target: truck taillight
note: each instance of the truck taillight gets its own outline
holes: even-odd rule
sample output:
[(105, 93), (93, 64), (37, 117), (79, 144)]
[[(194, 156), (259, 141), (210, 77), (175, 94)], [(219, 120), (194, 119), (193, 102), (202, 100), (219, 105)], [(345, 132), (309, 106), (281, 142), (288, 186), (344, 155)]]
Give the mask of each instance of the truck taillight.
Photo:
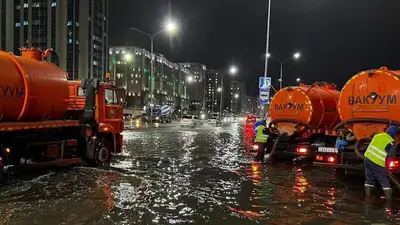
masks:
[(398, 169), (400, 166), (400, 160), (398, 159), (391, 158), (387, 158), (386, 163), (386, 167), (390, 170), (394, 169)]
[(305, 154), (309, 152), (309, 149), (307, 147), (301, 146), (303, 147), (296, 147), (296, 149), (295, 149), (297, 153), (301, 154)]
[(334, 156), (331, 156), (327, 157), (327, 162), (331, 163), (335, 163), (336, 161), (336, 157)]
[(317, 155), (316, 158), (317, 161), (323, 161), (324, 157), (321, 155)]

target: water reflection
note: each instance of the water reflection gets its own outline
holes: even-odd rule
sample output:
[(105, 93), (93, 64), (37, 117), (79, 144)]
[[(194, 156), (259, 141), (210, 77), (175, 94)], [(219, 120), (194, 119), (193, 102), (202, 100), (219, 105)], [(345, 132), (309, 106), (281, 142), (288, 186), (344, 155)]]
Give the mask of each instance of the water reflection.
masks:
[(187, 129), (155, 129), (148, 132), (136, 131), (125, 132), (124, 153), (114, 158), (110, 170), (93, 169), (84, 167), (52, 172), (31, 178), (16, 180), (5, 188), (0, 188), (0, 223), (5, 224), (215, 224), (219, 225), (268, 224), (362, 224), (376, 222), (396, 221), (400, 217), (398, 208), (385, 209), (383, 204), (365, 207), (362, 182), (337, 179), (331, 171), (324, 171), (306, 167), (274, 164), (268, 165), (252, 163), (251, 158), (245, 154), (244, 131), (240, 126), (232, 125), (217, 128)]

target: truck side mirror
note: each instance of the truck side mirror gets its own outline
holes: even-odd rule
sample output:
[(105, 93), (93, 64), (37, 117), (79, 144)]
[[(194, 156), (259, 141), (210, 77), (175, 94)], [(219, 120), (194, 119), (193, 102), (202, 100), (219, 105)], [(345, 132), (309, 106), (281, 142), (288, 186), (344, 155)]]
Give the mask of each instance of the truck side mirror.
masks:
[(81, 85), (82, 89), (86, 90), (84, 89), (86, 89), (87, 82), (86, 84), (87, 80), (88, 79), (82, 78), (81, 81)]
[(94, 90), (98, 90), (99, 86), (100, 86), (100, 82), (98, 78), (94, 78), (96, 79), (93, 79), (92, 83), (93, 81), (93, 88)]

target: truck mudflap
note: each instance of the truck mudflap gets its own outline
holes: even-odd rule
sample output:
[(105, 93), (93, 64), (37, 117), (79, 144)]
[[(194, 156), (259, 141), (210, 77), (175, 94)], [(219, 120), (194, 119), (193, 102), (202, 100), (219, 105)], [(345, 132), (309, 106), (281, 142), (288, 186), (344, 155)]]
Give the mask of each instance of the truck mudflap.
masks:
[(115, 138), (115, 145), (114, 152), (112, 153), (117, 154), (122, 153), (123, 139), (123, 135), (119, 134), (116, 134), (114, 138)]

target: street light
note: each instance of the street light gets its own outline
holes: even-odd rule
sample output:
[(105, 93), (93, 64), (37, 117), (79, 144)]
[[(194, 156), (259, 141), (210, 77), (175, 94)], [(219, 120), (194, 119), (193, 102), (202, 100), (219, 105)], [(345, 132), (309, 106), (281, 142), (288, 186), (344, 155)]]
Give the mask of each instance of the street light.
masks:
[(126, 53), (124, 57), (124, 58), (128, 63), (132, 58), (132, 54), (128, 53)]
[(286, 61), (291, 59), (296, 60), (298, 60), (301, 56), (302, 55), (298, 52), (295, 53), (290, 57), (283, 60), (281, 60), (270, 55), (272, 54), (268, 53), (267, 55), (267, 58), (271, 58), (279, 62), (281, 66), (280, 67), (280, 80), (279, 78), (280, 85), (280, 89), (282, 89), (283, 79), (283, 66)]
[[(154, 57), (155, 59), (154, 52), (154, 38), (159, 34), (165, 32), (173, 33), (174, 32), (177, 30), (177, 24), (171, 20), (167, 22), (164, 29), (153, 34), (150, 34), (143, 31), (134, 27), (129, 28), (134, 31), (138, 32), (145, 35), (149, 37), (151, 42), (151, 62), (150, 75), (151, 79), (150, 90), (150, 105), (153, 105), (153, 79), (154, 61)], [(152, 117), (153, 107), (151, 107), (151, 114), (150, 116), (151, 120), (151, 124), (152, 122)]]
[(302, 79), (298, 78), (297, 77), (296, 82), (301, 82), (301, 80)]

